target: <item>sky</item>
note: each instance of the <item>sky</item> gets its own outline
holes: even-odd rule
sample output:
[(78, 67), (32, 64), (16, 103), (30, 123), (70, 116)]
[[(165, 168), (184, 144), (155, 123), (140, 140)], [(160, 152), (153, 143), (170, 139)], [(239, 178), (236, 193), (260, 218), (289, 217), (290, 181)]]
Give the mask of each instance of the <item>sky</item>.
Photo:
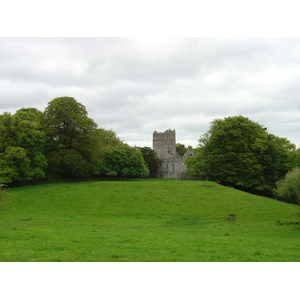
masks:
[(152, 135), (154, 131), (163, 132), (168, 129), (176, 129), (177, 142), (196, 147), (200, 136), (207, 132), (212, 121), (218, 118), (240, 115), (244, 116), (267, 127), (269, 133), (285, 138), (300, 146), (300, 84), (300, 38), (227, 37), (213, 38), (205, 37), (201, 38), (185, 37), (168, 38), (151, 36), (131, 38), (123, 37), (67, 38), (0, 37), (0, 113), (7, 111), (13, 113), (20, 108), (33, 107), (43, 111), (52, 99), (63, 96), (73, 97), (85, 106), (89, 115), (100, 127), (114, 130), (120, 139), (131, 145), (152, 147)]
[(32, 38), (2, 37), (0, 41), (0, 114), (7, 111), (13, 113), (20, 108), (33, 107), (43, 111), (52, 99), (63, 96), (73, 97), (85, 106), (89, 115), (100, 127), (114, 130), (121, 140), (131, 145), (152, 147), (152, 135), (154, 131), (163, 132), (168, 129), (175, 129), (177, 142), (186, 145), (197, 146), (199, 137), (207, 132), (212, 121), (218, 118), (241, 115), (268, 128), (268, 132), (287, 139), (298, 146), (300, 142), (300, 100), (300, 38), (225, 38), (192, 38), (188, 37), (178, 38), (148, 37), (128, 38), (124, 37), (80, 38)]

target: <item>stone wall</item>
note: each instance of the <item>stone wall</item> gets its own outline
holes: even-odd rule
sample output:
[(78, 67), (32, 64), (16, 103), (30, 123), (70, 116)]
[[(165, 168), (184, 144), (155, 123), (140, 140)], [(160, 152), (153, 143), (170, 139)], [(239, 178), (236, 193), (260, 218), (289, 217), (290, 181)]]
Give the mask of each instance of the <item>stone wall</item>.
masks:
[(176, 158), (171, 158), (163, 159), (160, 165), (159, 170), (158, 177), (163, 178), (171, 178), (181, 180), (185, 178), (185, 176), (186, 166), (182, 157), (178, 157)]
[(175, 129), (173, 130), (169, 129), (162, 133), (160, 133), (155, 131), (153, 134), (153, 149), (157, 154), (158, 158), (162, 159), (167, 158), (172, 158), (177, 156), (176, 149), (176, 136)]
[(169, 129), (162, 133), (156, 132), (153, 133), (153, 149), (156, 153), (161, 162), (159, 169), (158, 176), (160, 178), (171, 178), (180, 180), (185, 179), (185, 173), (186, 169), (185, 160), (189, 155), (194, 155), (193, 151), (190, 148), (183, 157), (177, 154), (176, 149), (176, 134), (175, 130)]

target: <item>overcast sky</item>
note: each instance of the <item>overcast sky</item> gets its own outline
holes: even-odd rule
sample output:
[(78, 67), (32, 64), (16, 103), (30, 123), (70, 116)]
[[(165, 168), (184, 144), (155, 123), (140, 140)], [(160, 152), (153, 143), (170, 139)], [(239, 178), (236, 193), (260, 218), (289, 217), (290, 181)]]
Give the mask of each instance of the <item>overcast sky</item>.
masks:
[(244, 116), (267, 127), (268, 132), (287, 139), (300, 146), (300, 38), (0, 38), (0, 113), (7, 111), (13, 113), (19, 108), (34, 107), (43, 111), (51, 99), (62, 96), (71, 96), (84, 105), (90, 117), (101, 127), (114, 130), (123, 141), (133, 146), (152, 146), (152, 135), (154, 130), (162, 132), (168, 129), (176, 129), (177, 142), (193, 146), (197, 146), (199, 137), (207, 131), (210, 123), (217, 118), (239, 115)]

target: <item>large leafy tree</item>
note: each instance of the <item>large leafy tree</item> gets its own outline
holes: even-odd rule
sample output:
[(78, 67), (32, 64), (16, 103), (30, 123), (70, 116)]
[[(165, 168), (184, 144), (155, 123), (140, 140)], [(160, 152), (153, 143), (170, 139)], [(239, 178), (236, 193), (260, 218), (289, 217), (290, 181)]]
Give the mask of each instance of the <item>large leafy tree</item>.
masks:
[(149, 176), (149, 170), (144, 160), (141, 152), (135, 148), (125, 144), (113, 147), (106, 147), (101, 162), (101, 170), (100, 174), (115, 177), (123, 177), (125, 178), (130, 177)]
[(75, 100), (74, 98), (65, 96), (54, 99), (48, 103), (42, 118), (42, 123), (47, 136), (46, 147), (46, 153), (48, 160), (50, 174), (63, 177), (82, 177), (91, 175), (94, 171), (95, 165), (97, 158), (97, 143), (100, 139), (97, 139), (97, 125), (93, 120), (89, 118), (85, 106)]
[(219, 181), (219, 182), (249, 189), (253, 191), (271, 191), (279, 177), (285, 174), (288, 170), (292, 168), (293, 163), (291, 153), (294, 149), (294, 145), (283, 139), (281, 139), (267, 133), (267, 129), (261, 125), (242, 116), (236, 116), (212, 121), (209, 131), (201, 137), (199, 147), (196, 151), (196, 156), (188, 159), (189, 174), (202, 177), (211, 180)]
[(41, 112), (34, 108), (22, 108), (13, 115), (6, 113), (0, 115), (0, 180), (5, 183), (21, 180), (26, 180), (37, 179), (45, 177), (45, 170), (47, 163), (44, 153), (45, 143), (45, 134), (40, 123)]

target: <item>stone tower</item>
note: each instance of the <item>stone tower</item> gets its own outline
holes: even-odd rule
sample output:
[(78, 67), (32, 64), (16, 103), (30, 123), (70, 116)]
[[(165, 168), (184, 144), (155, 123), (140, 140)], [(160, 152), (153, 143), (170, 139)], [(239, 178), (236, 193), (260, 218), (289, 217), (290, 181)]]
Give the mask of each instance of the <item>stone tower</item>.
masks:
[(160, 163), (158, 172), (157, 177), (163, 178), (186, 179), (185, 173), (187, 168), (186, 169), (185, 161), (187, 157), (194, 154), (193, 150), (189, 148), (182, 158), (176, 151), (176, 141), (175, 130), (169, 129), (162, 133), (154, 131), (153, 136), (153, 149), (156, 153), (157, 157), (160, 159)]
[(186, 168), (184, 158), (179, 155), (176, 151), (176, 135), (175, 130), (169, 129), (162, 133), (154, 131), (153, 136), (153, 149), (156, 153), (157, 157), (160, 159), (160, 163), (158, 172), (157, 176), (161, 178), (165, 178), (184, 179), (185, 177), (185, 172)]
[(175, 129), (173, 130), (169, 129), (162, 133), (155, 131), (154, 130), (153, 137), (153, 149), (156, 153), (158, 158), (161, 159), (165, 159), (178, 157), (178, 155), (176, 152), (176, 136)]

